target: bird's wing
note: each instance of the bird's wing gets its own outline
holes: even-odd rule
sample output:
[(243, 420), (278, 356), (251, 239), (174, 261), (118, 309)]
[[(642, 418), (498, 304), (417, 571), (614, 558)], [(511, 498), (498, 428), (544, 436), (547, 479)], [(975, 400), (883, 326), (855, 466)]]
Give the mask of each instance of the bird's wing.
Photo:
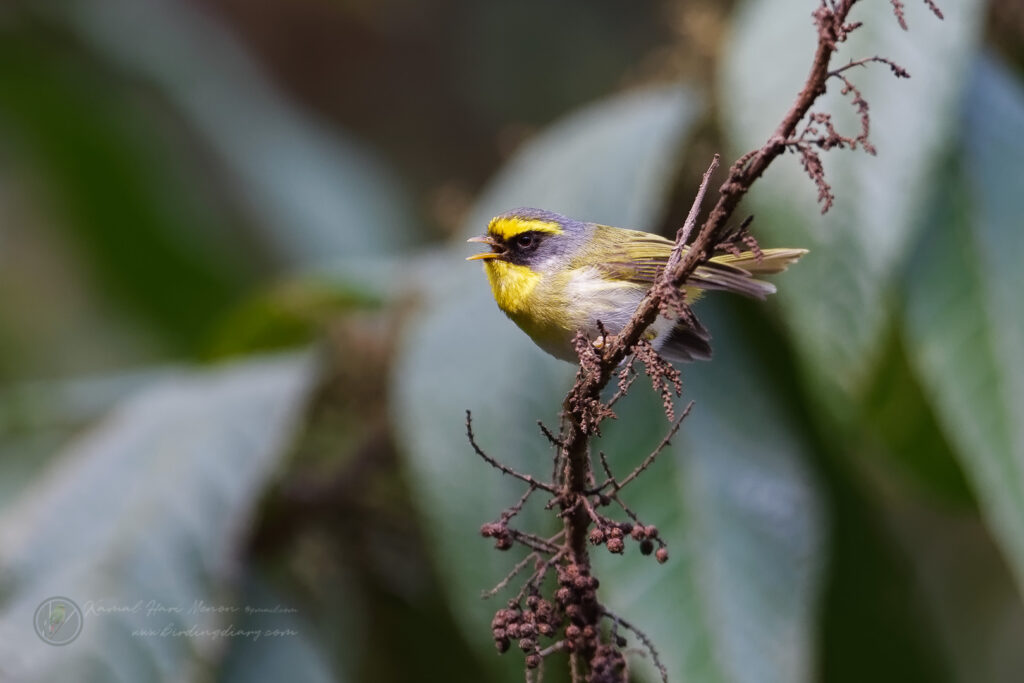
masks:
[[(664, 268), (675, 244), (665, 238), (651, 233), (607, 227), (598, 225), (595, 230), (591, 245), (594, 250), (589, 257), (610, 278), (645, 285), (653, 284)], [(734, 292), (762, 299), (775, 290), (773, 285), (753, 278), (750, 272), (741, 267), (732, 264), (722, 257), (716, 257), (696, 269), (687, 282), (687, 289), (721, 290)], [(697, 292), (689, 291), (688, 298), (696, 298)]]
[(597, 225), (587, 250), (593, 250), (587, 257), (588, 261), (597, 265), (609, 278), (647, 285), (652, 284), (665, 266), (673, 248), (673, 243), (663, 237), (649, 233)]

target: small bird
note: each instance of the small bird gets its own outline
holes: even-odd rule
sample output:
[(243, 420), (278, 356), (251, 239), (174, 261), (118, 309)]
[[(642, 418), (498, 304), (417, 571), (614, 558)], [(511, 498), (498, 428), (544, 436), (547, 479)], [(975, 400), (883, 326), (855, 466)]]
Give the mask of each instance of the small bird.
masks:
[[(486, 235), (470, 238), (469, 242), (488, 244), (492, 251), (472, 255), (466, 260), (482, 260), (498, 307), (540, 347), (557, 358), (577, 363), (572, 341), (578, 329), (600, 346), (599, 320), (608, 334), (615, 335), (623, 328), (668, 261), (674, 242), (654, 234), (575, 220), (553, 212), (532, 208), (517, 208), (492, 218)], [(775, 291), (775, 286), (753, 277), (781, 272), (807, 252), (804, 248), (765, 249), (759, 256), (753, 252), (716, 255), (696, 270), (684, 287), (686, 303), (696, 302), (704, 290), (724, 290), (762, 299)], [(710, 334), (696, 319), (670, 319), (662, 316), (647, 330), (647, 338), (666, 359), (677, 362), (711, 359)]]
[(54, 635), (66, 621), (66, 608), (65, 604), (61, 602), (54, 603), (56, 604), (51, 604), (48, 622), (48, 635)]

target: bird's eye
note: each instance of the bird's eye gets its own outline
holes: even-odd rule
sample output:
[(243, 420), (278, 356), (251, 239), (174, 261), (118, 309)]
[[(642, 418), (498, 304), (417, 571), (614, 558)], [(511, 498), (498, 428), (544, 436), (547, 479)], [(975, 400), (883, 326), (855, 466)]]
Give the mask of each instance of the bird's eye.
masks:
[(530, 233), (524, 233), (516, 236), (516, 242), (517, 246), (524, 249), (533, 246), (536, 240), (535, 236)]

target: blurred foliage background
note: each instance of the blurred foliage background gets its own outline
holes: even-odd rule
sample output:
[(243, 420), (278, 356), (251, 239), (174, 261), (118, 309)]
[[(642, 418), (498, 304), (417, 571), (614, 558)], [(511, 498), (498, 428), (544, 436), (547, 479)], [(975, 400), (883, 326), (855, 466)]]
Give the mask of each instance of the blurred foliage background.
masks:
[[(491, 550), (476, 531), (520, 493), (472, 455), (463, 435), (463, 410), (473, 408), (480, 442), (510, 465), (544, 475), (550, 455), (534, 421), (553, 421), (573, 368), (544, 356), (498, 312), (463, 240), (503, 209), (530, 204), (605, 223), (673, 233), (713, 152), (733, 157), (762, 144), (800, 87), (814, 47), (810, 0), (415, 2), (350, 0), (7, 0), (0, 16), (0, 681), (43, 681), (72, 670), (76, 680), (317, 681), (522, 680), (522, 658), (494, 652), (487, 623), (502, 599), (479, 600), (519, 558)], [(673, 559), (662, 567), (635, 555), (596, 558), (605, 601), (652, 636), (676, 681), (1020, 681), (1024, 674), (1024, 312), (1018, 292), (1024, 235), (1024, 11), (1016, 0), (942, 0), (943, 23), (919, 3), (907, 2), (908, 34), (898, 28), (889, 3), (863, 3), (854, 14), (866, 24), (836, 60), (883, 54), (906, 67), (914, 77), (898, 83), (883, 66), (853, 74), (870, 104), (877, 157), (833, 151), (824, 158), (838, 204), (823, 218), (795, 157), (780, 160), (744, 205), (764, 246), (808, 246), (812, 253), (778, 281), (780, 294), (766, 305), (712, 296), (697, 310), (714, 334), (715, 362), (684, 367), (685, 397), (698, 403), (671, 452), (633, 491), (632, 505), (668, 539)], [(666, 429), (656, 396), (635, 390), (599, 445), (621, 469), (642, 459)], [(67, 647), (48, 646), (31, 629), (35, 607), (54, 594), (73, 599), (85, 612), (83, 633)], [(849, 127), (859, 125), (849, 103), (833, 93), (824, 105)], [(651, 666), (639, 655), (630, 660), (636, 680), (653, 680)], [(540, 509), (526, 511), (537, 530), (553, 523)]]

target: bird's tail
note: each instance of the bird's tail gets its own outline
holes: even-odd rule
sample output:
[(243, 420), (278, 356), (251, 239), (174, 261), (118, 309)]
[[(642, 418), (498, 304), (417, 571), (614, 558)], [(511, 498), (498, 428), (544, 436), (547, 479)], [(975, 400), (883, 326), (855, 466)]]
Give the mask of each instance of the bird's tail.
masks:
[(775, 248), (765, 250), (759, 254), (749, 251), (738, 254), (725, 254), (714, 257), (704, 265), (697, 269), (689, 282), (700, 289), (729, 291), (761, 299), (776, 291), (775, 286), (771, 283), (756, 279), (754, 276), (776, 274), (784, 271), (791, 264), (807, 253), (807, 249), (789, 248)]

